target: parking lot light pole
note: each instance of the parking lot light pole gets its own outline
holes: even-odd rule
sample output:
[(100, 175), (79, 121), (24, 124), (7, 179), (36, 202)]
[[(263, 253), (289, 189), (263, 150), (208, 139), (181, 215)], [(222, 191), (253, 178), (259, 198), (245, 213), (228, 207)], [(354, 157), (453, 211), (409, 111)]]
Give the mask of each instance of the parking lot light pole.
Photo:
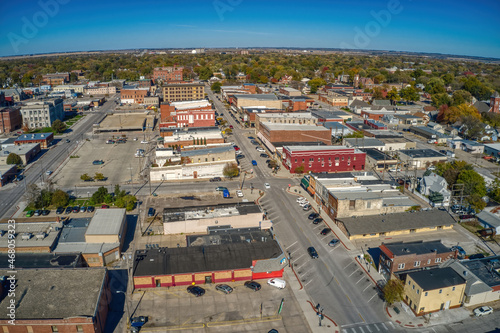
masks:
[(124, 294), (126, 307), (127, 313), (127, 319), (126, 323), (127, 327), (128, 328), (130, 324), (130, 315), (128, 303), (127, 299), (127, 295), (125, 291), (117, 290), (116, 293), (120, 293)]

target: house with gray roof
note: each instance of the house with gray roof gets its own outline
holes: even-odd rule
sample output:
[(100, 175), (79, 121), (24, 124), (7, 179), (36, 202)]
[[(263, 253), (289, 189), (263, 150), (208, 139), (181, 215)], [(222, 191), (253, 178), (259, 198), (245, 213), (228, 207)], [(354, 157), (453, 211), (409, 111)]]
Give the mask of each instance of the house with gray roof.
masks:
[(485, 228), (492, 228), (496, 230), (497, 235), (500, 234), (500, 217), (496, 211), (495, 209), (494, 209), (490, 211), (484, 210), (477, 214), (476, 217), (479, 223)]
[(433, 206), (439, 204), (439, 205), (448, 206), (451, 198), (451, 193), (448, 189), (448, 184), (446, 180), (442, 177), (433, 172), (432, 171), (429, 175), (425, 175), (421, 178), (420, 183), (420, 193), (424, 195), (429, 196), (429, 200)]
[(372, 105), (378, 106), (391, 107), (391, 102), (390, 100), (386, 100), (376, 99), (372, 101)]

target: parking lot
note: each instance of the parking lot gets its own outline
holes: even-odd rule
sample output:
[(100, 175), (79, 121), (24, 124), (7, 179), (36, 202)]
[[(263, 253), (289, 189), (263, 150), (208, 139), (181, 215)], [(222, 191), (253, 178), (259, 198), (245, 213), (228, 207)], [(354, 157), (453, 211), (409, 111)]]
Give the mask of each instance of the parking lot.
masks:
[[(146, 332), (157, 332), (164, 331), (175, 332), (179, 331), (186, 332), (266, 332), (273, 328), (280, 332), (310, 332), (304, 317), (289, 287), (278, 289), (266, 284), (266, 279), (258, 282), (263, 286), (260, 291), (255, 292), (245, 287), (243, 281), (227, 283), (234, 289), (232, 293), (226, 294), (215, 290), (215, 285), (200, 285), (206, 292), (203, 296), (197, 297), (188, 293), (185, 286), (181, 287), (159, 288), (133, 292), (132, 300), (132, 309), (136, 309), (134, 316), (144, 315), (149, 317), (149, 321), (141, 331)], [(283, 302), (282, 312), (278, 313), (282, 298)]]
[[(115, 184), (123, 184), (128, 182), (132, 179), (135, 182), (139, 180), (139, 168), (140, 164), (144, 165), (146, 158), (136, 158), (134, 153), (140, 148), (148, 152), (150, 148), (151, 144), (141, 144), (141, 138), (134, 142), (135, 135), (129, 133), (127, 143), (105, 144), (112, 135), (102, 135), (98, 138), (91, 139), (85, 142), (82, 147), (71, 155), (79, 157), (67, 159), (64, 166), (59, 169), (52, 179), (59, 187), (68, 188), (76, 186), (91, 185), (100, 184), (104, 185)], [(81, 180), (80, 176), (87, 173), (89, 177), (94, 177), (96, 173), (102, 173), (106, 180), (100, 181), (85, 182)], [(93, 160), (101, 160), (105, 163), (101, 165), (92, 165)]]

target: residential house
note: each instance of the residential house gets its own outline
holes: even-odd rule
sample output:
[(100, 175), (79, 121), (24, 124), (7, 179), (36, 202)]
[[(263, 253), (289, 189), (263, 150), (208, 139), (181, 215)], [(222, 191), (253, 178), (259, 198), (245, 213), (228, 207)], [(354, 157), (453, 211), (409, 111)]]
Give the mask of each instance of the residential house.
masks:
[(427, 173), (420, 179), (420, 193), (424, 195), (429, 197), (430, 205), (437, 206), (435, 205), (449, 206), (451, 195), (451, 193), (448, 189), (448, 184), (446, 180), (442, 177), (433, 172)]

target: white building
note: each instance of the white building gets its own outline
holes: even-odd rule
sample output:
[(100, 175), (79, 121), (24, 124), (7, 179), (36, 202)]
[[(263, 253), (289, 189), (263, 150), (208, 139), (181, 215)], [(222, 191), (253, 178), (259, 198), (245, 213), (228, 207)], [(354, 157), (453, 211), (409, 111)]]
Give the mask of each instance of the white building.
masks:
[(31, 128), (37, 128), (50, 127), (56, 119), (64, 120), (63, 99), (53, 99), (51, 100), (41, 100), (29, 102), (25, 102), (23, 106), (21, 106), (21, 112), (23, 119), (23, 124)]

